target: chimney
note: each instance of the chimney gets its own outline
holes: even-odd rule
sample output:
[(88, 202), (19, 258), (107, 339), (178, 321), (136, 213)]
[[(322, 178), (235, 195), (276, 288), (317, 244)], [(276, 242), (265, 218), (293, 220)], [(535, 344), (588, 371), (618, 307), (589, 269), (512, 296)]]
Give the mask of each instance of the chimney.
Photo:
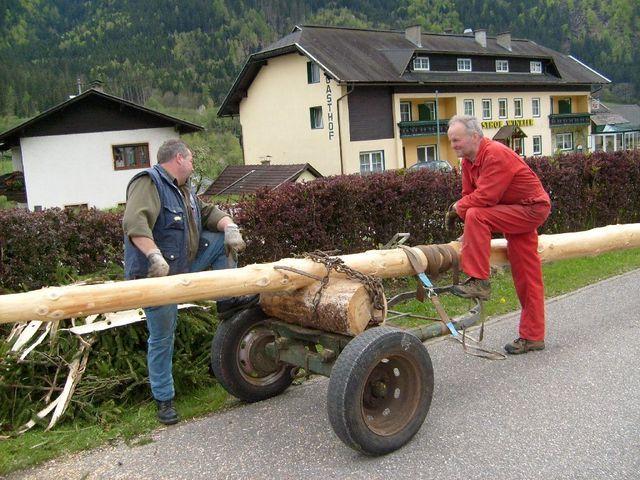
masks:
[(484, 29), (478, 29), (474, 31), (475, 37), (475, 41), (484, 48), (488, 47), (487, 46), (487, 39), (486, 30)]
[(271, 157), (270, 155), (265, 155), (267, 156), (262, 157), (260, 161), (261, 164), (264, 165), (270, 165)]
[(104, 92), (104, 86), (103, 82), (97, 79), (96, 79), (89, 82), (89, 88), (102, 92)]
[(499, 45), (509, 51), (512, 51), (511, 40), (511, 36), (510, 32), (504, 32), (497, 35), (496, 40), (498, 44)]
[(416, 46), (422, 48), (421, 39), (421, 25), (416, 25), (414, 26), (410, 26), (405, 29), (405, 38)]

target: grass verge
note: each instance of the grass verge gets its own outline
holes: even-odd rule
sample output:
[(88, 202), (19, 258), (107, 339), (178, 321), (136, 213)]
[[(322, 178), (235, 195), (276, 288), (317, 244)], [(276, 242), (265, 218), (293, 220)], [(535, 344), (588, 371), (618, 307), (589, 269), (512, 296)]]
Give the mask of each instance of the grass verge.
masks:
[[(153, 441), (150, 435), (158, 426), (155, 417), (155, 406), (150, 401), (144, 404), (123, 408), (121, 415), (104, 424), (68, 421), (48, 433), (37, 427), (21, 436), (0, 442), (0, 475), (35, 465), (46, 460), (122, 440), (133, 447)], [(640, 248), (624, 251), (607, 253), (594, 257), (564, 260), (544, 265), (543, 270), (547, 299), (564, 294), (593, 283), (640, 267)], [(194, 392), (187, 397), (178, 397), (177, 406), (183, 418), (193, 418), (219, 410), (229, 403), (230, 397), (219, 385)], [(501, 272), (492, 277), (492, 299), (484, 304), (488, 316), (495, 316), (515, 310), (519, 307), (509, 272)], [(446, 295), (442, 301), (448, 313), (452, 316), (463, 314), (468, 308), (469, 302)], [(436, 315), (430, 305), (413, 301), (400, 306), (397, 310), (428, 316)], [(400, 326), (411, 327), (425, 322), (412, 319), (404, 319), (397, 322)], [(416, 287), (412, 280), (394, 285), (394, 289), (406, 289)]]

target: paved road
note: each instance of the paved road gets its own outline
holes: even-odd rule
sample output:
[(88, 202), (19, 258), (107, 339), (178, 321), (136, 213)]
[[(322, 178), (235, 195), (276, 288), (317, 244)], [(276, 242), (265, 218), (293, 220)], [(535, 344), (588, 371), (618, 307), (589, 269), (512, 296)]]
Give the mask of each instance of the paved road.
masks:
[[(359, 455), (342, 444), (332, 432), (326, 414), (327, 379), (319, 378), (292, 389), (275, 399), (222, 412), (157, 431), (151, 444), (131, 448), (122, 445), (85, 453), (9, 477), (17, 479), (262, 479), (295, 479), (303, 477), (373, 479), (590, 479), (640, 479), (640, 317), (640, 270), (549, 302), (547, 350), (492, 362), (463, 355), (458, 345), (445, 338), (428, 343), (436, 375), (434, 399), (426, 422), (414, 440), (397, 452), (376, 459)], [(517, 314), (512, 314), (491, 321), (486, 331), (489, 345), (499, 347), (516, 336)]]

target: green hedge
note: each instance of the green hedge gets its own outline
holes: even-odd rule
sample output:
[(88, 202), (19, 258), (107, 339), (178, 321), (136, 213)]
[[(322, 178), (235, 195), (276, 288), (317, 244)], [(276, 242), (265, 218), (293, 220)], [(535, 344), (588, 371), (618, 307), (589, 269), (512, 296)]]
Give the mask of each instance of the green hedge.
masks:
[[(244, 263), (266, 262), (313, 250), (339, 250), (344, 253), (363, 251), (385, 243), (397, 232), (410, 232), (412, 243), (440, 243), (448, 241), (443, 225), (444, 209), (461, 195), (461, 179), (457, 173), (444, 173), (422, 170), (410, 172), (400, 170), (365, 176), (355, 175), (330, 177), (303, 184), (286, 184), (273, 191), (262, 191), (254, 196), (242, 198), (233, 208), (235, 219), (242, 227), (248, 246), (241, 258)], [(121, 213), (109, 213), (96, 210), (80, 211), (47, 210), (35, 213), (11, 209), (0, 211), (0, 287), (13, 291), (27, 290), (68, 282), (79, 275), (89, 274), (111, 264), (122, 265)], [(576, 154), (553, 157), (528, 158), (528, 162), (540, 177), (552, 200), (552, 213), (541, 229), (543, 234), (583, 230), (614, 223), (634, 223), (640, 221), (640, 150), (610, 153)]]

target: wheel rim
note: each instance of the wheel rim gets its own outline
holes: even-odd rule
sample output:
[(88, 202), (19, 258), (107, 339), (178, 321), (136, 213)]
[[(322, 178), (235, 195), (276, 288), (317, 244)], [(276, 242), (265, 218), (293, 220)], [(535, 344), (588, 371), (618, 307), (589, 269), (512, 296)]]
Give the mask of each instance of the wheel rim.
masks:
[(410, 357), (398, 354), (385, 356), (371, 369), (364, 385), (362, 396), (362, 413), (364, 422), (371, 431), (382, 436), (391, 436), (402, 430), (416, 414), (424, 388), (423, 382), (417, 366)]
[(254, 385), (265, 386), (275, 382), (283, 376), (288, 374), (287, 367), (285, 364), (279, 366), (266, 352), (265, 348), (267, 344), (273, 342), (275, 338), (273, 332), (261, 323), (253, 326), (245, 332), (238, 344), (236, 359), (238, 364), (238, 370), (245, 381)]

